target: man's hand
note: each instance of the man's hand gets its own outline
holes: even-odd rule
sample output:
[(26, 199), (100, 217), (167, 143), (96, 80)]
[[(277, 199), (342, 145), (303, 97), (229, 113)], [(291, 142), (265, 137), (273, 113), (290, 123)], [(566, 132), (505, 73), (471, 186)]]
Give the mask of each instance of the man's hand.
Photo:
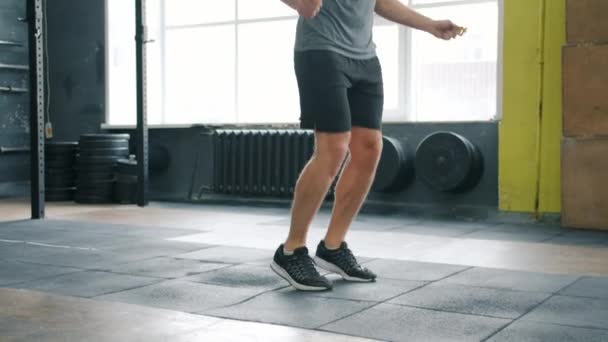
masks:
[(432, 20), (427, 30), (427, 31), (436, 37), (445, 40), (449, 40), (462, 35), (466, 32), (466, 28), (456, 25), (448, 20)]
[(295, 0), (296, 9), (300, 15), (307, 19), (314, 18), (319, 12), (322, 6), (322, 0)]

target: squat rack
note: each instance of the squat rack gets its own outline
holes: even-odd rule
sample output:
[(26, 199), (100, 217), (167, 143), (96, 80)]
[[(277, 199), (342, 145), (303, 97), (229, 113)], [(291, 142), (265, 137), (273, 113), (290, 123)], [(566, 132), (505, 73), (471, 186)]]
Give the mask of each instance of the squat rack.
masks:
[(45, 97), (46, 91), (45, 86), (44, 43), (44, 35), (46, 34), (43, 23), (45, 13), (44, 12), (43, 0), (28, 0), (26, 6), (26, 16), (25, 20), (28, 24), (29, 50), (29, 72), (30, 110), (30, 155), (31, 201), (31, 215), (32, 219), (43, 219), (45, 216), (45, 166), (44, 149), (45, 145), (44, 126), (46, 106), (45, 105)]
[[(46, 14), (45, 0), (27, 0), (26, 9), (26, 17), (23, 21), (28, 23), (29, 55), (30, 129), (31, 215), (31, 219), (45, 219), (45, 136), (44, 131), (46, 112), (46, 101), (45, 97), (47, 93), (46, 84), (45, 46), (44, 42), (46, 33), (44, 22)], [(135, 0), (136, 12), (136, 47), (137, 111), (137, 124), (136, 133), (138, 168), (138, 183), (137, 204), (141, 207), (148, 205), (148, 134), (146, 104), (146, 72), (145, 45), (148, 41), (145, 23), (145, 0)]]

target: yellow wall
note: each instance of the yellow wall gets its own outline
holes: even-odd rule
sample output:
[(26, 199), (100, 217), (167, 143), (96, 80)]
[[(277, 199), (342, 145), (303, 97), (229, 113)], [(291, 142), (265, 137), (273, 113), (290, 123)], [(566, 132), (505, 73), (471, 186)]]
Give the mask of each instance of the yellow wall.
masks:
[(499, 205), (501, 210), (524, 212), (560, 212), (560, 142), (562, 126), (561, 81), (561, 48), (565, 43), (565, 0), (504, 0), (503, 118), (500, 125), (499, 152)]

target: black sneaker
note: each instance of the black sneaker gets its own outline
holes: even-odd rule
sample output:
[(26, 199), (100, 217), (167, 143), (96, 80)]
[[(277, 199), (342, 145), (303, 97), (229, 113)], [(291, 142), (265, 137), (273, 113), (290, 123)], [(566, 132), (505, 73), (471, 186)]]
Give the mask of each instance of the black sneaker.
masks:
[(293, 255), (284, 255), (284, 246), (282, 243), (275, 253), (273, 262), (270, 265), (271, 269), (281, 277), (288, 281), (294, 287), (299, 290), (310, 291), (320, 291), (332, 289), (332, 283), (326, 278), (320, 275), (315, 267), (312, 258), (309, 256), (307, 247), (301, 247), (294, 250)]
[(357, 261), (352, 252), (347, 246), (346, 242), (342, 242), (341, 246), (335, 250), (328, 250), (322, 240), (318, 246), (314, 260), (317, 266), (323, 269), (341, 275), (346, 281), (370, 282), (375, 280), (376, 274), (366, 268), (362, 267)]

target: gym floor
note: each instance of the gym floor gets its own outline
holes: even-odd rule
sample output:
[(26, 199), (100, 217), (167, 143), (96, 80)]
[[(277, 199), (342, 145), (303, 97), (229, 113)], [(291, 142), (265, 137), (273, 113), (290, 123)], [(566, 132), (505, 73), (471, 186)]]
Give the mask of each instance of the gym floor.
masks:
[[(439, 221), (427, 218), (361, 215), (353, 225), (348, 243), (364, 263), (379, 274), (378, 282), (368, 284), (345, 283), (336, 278), (334, 291), (319, 293), (298, 293), (271, 272), (268, 266), (273, 252), (287, 232), (289, 211), (282, 209), (154, 203), (143, 209), (130, 206), (82, 206), (69, 203), (49, 204), (45, 221), (29, 221), (29, 201), (0, 200), (0, 328), (2, 341), (251, 341), (355, 341), (369, 339), (396, 341), (607, 341), (608, 333), (608, 232), (569, 230), (554, 225), (527, 223), (514, 219), (512, 223)], [(312, 250), (323, 234), (330, 214), (323, 210), (313, 224), (308, 242)]]

